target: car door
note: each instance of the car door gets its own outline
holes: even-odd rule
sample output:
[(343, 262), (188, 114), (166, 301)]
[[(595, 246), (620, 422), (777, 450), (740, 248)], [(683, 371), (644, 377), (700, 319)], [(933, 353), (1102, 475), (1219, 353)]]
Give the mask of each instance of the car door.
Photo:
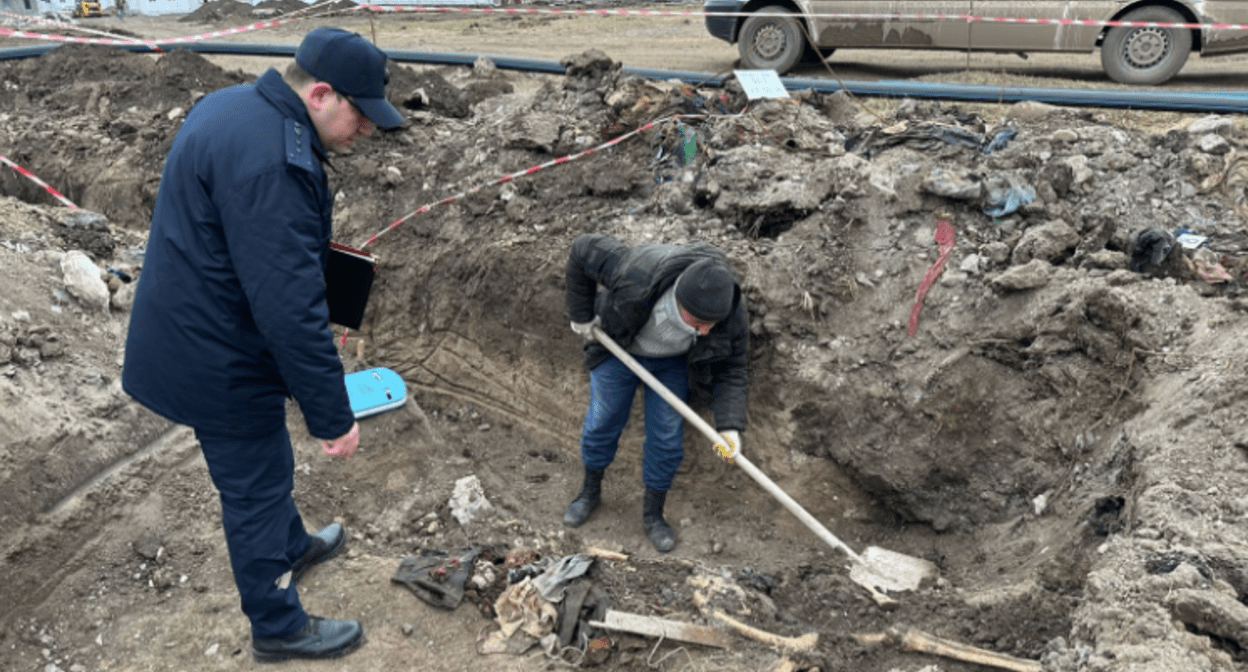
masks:
[[(1079, 25), (1061, 24), (1060, 20), (1085, 20), (1102, 21), (1109, 20), (1126, 2), (1109, 0), (1074, 1), (1060, 0), (969, 0), (971, 15), (984, 19), (971, 24), (968, 39), (972, 49), (1017, 52), (1065, 51), (1072, 52), (1091, 52), (1103, 27), (1098, 25)], [(997, 18), (1020, 19), (1041, 19), (1049, 21), (1045, 23), (1004, 22), (992, 20)]]
[[(814, 15), (811, 20), (813, 37), (823, 48), (876, 48), (880, 47), (913, 48), (964, 49), (967, 44), (968, 27), (965, 20), (928, 18), (917, 18), (916, 14), (928, 17), (965, 15), (969, 7), (968, 0), (943, 1), (917, 0), (891, 1), (852, 0), (808, 0), (809, 11)], [(860, 15), (851, 18), (842, 15)]]
[[(1209, 0), (1202, 3), (1195, 3), (1198, 9), (1203, 9), (1203, 15), (1198, 18), (1203, 23), (1240, 24), (1248, 24), (1248, 2), (1231, 0)], [(1209, 30), (1204, 33), (1203, 53), (1207, 55), (1248, 51), (1248, 30)]]

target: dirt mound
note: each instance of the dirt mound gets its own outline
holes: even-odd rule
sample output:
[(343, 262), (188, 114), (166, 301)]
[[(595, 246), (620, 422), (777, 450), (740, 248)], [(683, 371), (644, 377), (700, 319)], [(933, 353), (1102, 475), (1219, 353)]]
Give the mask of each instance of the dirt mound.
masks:
[(234, 17), (241, 17), (250, 16), (253, 6), (249, 3), (238, 0), (215, 0), (211, 2), (205, 2), (193, 11), (184, 15), (178, 20), (183, 22), (204, 23), (210, 23)]
[(175, 50), (156, 60), (103, 45), (67, 44), (53, 50), (41, 58), (18, 61), (6, 75), (15, 86), (6, 88), (0, 99), (15, 106), (23, 99), (70, 115), (99, 112), (100, 119), (111, 119), (113, 110), (121, 111), (139, 107), (145, 114), (167, 112), (174, 106), (189, 107), (197, 97), (211, 91), (249, 80), (244, 74), (226, 72), (210, 64), (200, 55), (183, 50)]
[[(1245, 220), (1238, 210), (1239, 123), (1223, 117), (1188, 118), (1160, 130), (1085, 111), (1026, 105), (987, 110), (912, 101), (870, 107), (838, 93), (749, 103), (734, 82), (720, 89), (634, 79), (603, 53), (568, 56), (564, 78), (498, 72), (484, 61), (471, 68), (396, 68), (389, 94), (412, 119), (334, 159), (336, 239), (375, 251), (382, 265), (364, 326), (341, 349), (348, 371), (387, 365), (408, 381), (411, 403), (363, 422), (362, 452), (348, 464), (324, 459), (292, 406), (298, 501), (309, 523), (341, 520), (353, 534), (346, 559), (315, 570), (300, 591), (316, 613), (363, 617), (371, 638), (341, 669), (543, 669), (542, 654), (479, 656), (477, 644), (493, 618), (490, 586), (469, 589), (470, 609), (435, 611), (388, 581), (403, 556), (486, 547), (499, 570), (510, 552), (551, 559), (594, 547), (622, 555), (597, 561), (588, 576), (620, 611), (715, 625), (704, 590), (732, 618), (783, 636), (818, 634), (816, 646), (784, 652), (740, 638), (731, 653), (616, 635), (603, 669), (899, 669), (917, 660), (871, 635), (904, 626), (1061, 670), (1220, 670), (1242, 665), (1248, 621), (1245, 543), (1243, 363)], [(0, 175), (0, 259), (10, 280), (0, 298), (0, 518), (8, 610), (0, 619), (2, 668), (245, 667), (247, 640), (218, 527), (220, 510), (191, 436), (133, 404), (117, 385), (129, 301), (164, 155), (183, 113), (201, 93), (246, 79), (184, 52), (151, 56), (66, 46), (38, 59), (0, 64), (0, 146), (15, 148), (9, 156), (103, 219), (71, 215), (38, 186), (9, 170)], [(632, 242), (709, 240), (727, 253), (742, 279), (751, 317), (751, 397), (744, 453), (853, 549), (876, 545), (934, 561), (942, 574), (886, 612), (848, 577), (843, 560), (738, 470), (715, 459), (693, 431), (668, 506), (681, 543), (669, 557), (653, 553), (640, 523), (639, 422), (634, 420), (604, 486), (604, 505), (583, 528), (563, 530), (559, 515), (580, 481), (577, 439), (588, 383), (564, 309), (563, 267), (571, 239), (591, 230)], [(106, 312), (65, 280), (74, 249), (90, 252), (112, 300)], [(460, 522), (447, 504), (456, 481), (474, 476), (494, 510), (478, 522)], [(1160, 229), (1156, 249), (1136, 244), (1148, 228)], [(946, 671), (980, 667), (934, 658)]]
[[(226, 21), (249, 20), (253, 18), (267, 18), (299, 12), (306, 12), (311, 5), (301, 0), (264, 0), (255, 4), (238, 0), (213, 0), (204, 3), (192, 11), (179, 17), (178, 21), (192, 23), (216, 23)], [(330, 3), (317, 3), (317, 14), (336, 11), (348, 11), (357, 7), (357, 3), (347, 0), (340, 0)]]

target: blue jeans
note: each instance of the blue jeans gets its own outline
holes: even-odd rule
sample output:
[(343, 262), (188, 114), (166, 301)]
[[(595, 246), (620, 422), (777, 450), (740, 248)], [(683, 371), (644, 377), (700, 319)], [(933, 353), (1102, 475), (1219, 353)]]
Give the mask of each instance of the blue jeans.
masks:
[(243, 438), (215, 436), (196, 431), (212, 480), (220, 495), (226, 540), (236, 585), (240, 594), (242, 611), (250, 618), (253, 636), (262, 638), (286, 636), (302, 628), (307, 619), (294, 584), (281, 589), (276, 583), (310, 547), (311, 540), (293, 500), (294, 470), (293, 451), (287, 429), (284, 425), (281, 430), (268, 436)]
[[(581, 438), (581, 456), (586, 469), (594, 471), (603, 470), (612, 463), (618, 448), (618, 440), (627, 423), (636, 389), (640, 385), (645, 386), (644, 401), (645, 433), (642, 473), (644, 486), (659, 492), (667, 492), (683, 459), (683, 416), (657, 393), (644, 384), (638, 376), (616, 357), (610, 356), (590, 371), (591, 390)], [(687, 364), (685, 355), (664, 358), (634, 357), (637, 361), (679, 399), (685, 401), (688, 396)]]

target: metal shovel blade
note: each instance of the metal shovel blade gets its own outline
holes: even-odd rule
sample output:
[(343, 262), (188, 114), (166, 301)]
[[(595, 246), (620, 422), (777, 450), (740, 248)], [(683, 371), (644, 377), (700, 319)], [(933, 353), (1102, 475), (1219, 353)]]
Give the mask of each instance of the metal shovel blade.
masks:
[(869, 583), (881, 590), (895, 592), (916, 590), (924, 579), (938, 577), (938, 569), (934, 564), (926, 560), (875, 546), (865, 549), (860, 555), (862, 562), (854, 564), (850, 572), (850, 578), (860, 584)]

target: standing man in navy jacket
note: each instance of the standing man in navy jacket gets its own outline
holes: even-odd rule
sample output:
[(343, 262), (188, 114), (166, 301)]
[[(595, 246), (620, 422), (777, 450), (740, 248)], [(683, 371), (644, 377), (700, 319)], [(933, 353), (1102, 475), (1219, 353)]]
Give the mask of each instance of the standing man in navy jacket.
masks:
[(328, 321), (323, 275), (330, 240), (333, 200), (324, 167), (330, 151), (343, 151), (376, 128), (400, 126), (404, 117), (386, 100), (387, 56), (360, 35), (334, 28), (318, 28), (306, 34), (285, 74), (270, 69), (253, 82), (207, 94), (190, 110), (167, 155), (131, 318), (122, 381), (125, 390), (149, 409), (194, 429), (221, 500), (224, 530), (242, 610), (250, 618), (255, 659), (262, 662), (341, 656), (363, 643), (363, 628), (357, 621), (320, 619), (304, 612), (294, 584), (308, 567), (337, 555), (345, 545), (345, 531), (335, 523), (310, 536), (293, 501), (293, 452), (285, 422), (287, 397), (298, 402), (310, 432), (330, 455), (349, 458), (360, 440)]

